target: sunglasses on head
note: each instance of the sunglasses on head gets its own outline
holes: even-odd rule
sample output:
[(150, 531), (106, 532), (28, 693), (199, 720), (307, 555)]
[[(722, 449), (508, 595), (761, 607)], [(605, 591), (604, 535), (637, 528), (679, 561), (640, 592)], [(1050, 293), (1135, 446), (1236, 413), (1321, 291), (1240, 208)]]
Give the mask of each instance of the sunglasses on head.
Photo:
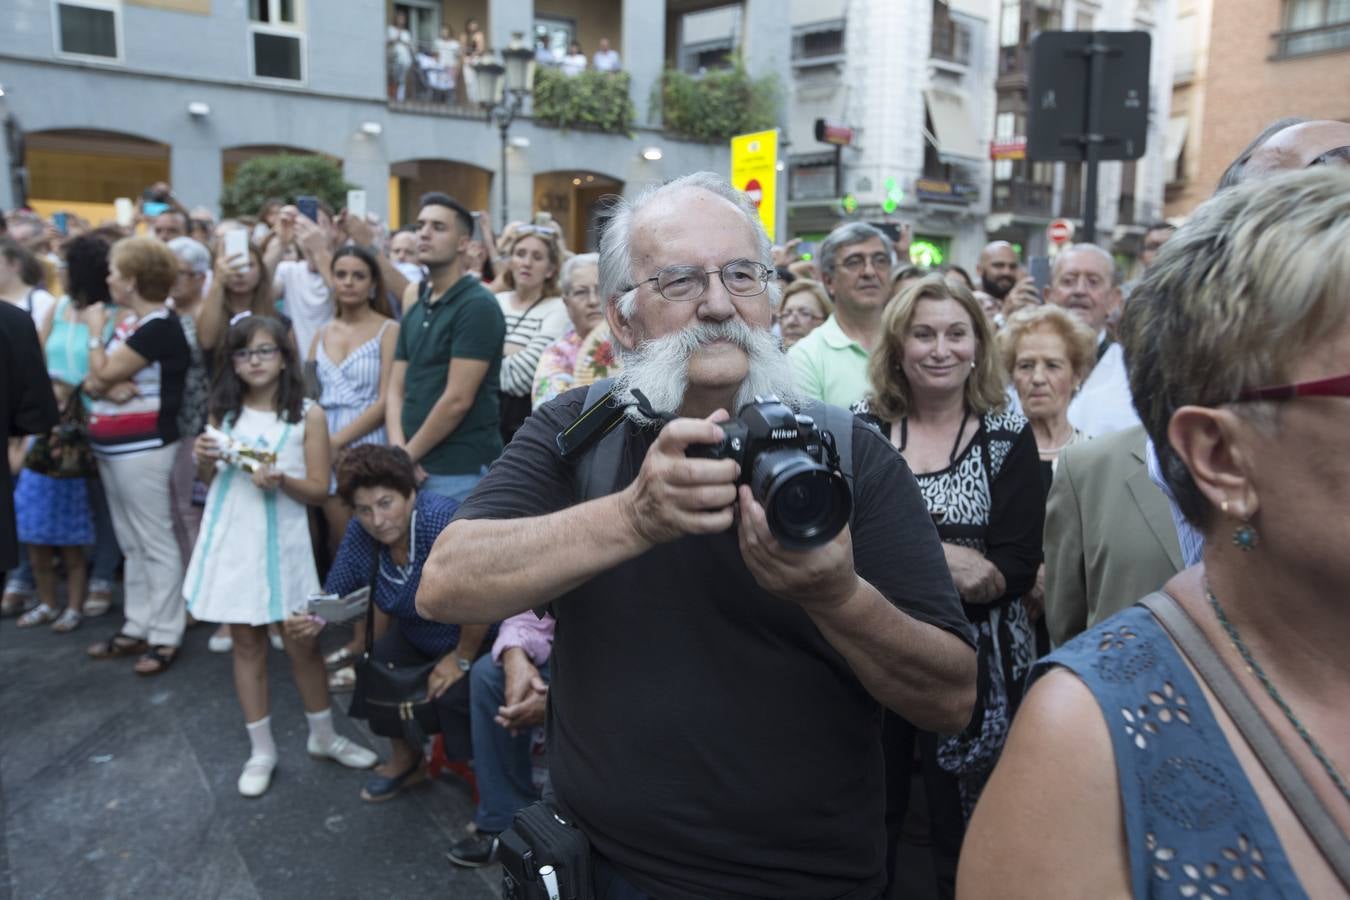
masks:
[(1238, 400), (1243, 402), (1258, 401), (1277, 401), (1305, 397), (1350, 397), (1350, 373), (1330, 378), (1247, 390), (1238, 396)]

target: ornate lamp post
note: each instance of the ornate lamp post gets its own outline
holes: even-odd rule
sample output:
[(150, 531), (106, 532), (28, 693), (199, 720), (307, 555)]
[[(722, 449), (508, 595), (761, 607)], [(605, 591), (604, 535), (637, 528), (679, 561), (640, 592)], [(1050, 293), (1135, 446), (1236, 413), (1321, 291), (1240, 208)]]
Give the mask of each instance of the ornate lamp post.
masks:
[(508, 221), (508, 198), (507, 153), (510, 127), (523, 105), (525, 97), (531, 93), (534, 53), (523, 45), (523, 34), (515, 33), (510, 45), (498, 57), (489, 54), (474, 66), (477, 75), (475, 100), (487, 114), (489, 125), (496, 124), (501, 135), (501, 228), (505, 228)]

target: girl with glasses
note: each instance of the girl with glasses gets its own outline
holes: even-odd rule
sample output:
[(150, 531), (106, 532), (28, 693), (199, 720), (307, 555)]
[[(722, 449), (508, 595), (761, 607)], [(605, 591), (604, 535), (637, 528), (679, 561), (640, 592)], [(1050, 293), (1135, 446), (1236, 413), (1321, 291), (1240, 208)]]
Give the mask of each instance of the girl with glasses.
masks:
[[(268, 626), (305, 611), (307, 598), (319, 585), (310, 542), (306, 506), (323, 504), (329, 488), (329, 436), (323, 409), (305, 399), (301, 370), (284, 323), (267, 316), (247, 316), (232, 325), (225, 337), (222, 366), (215, 381), (210, 411), (211, 425), (253, 454), (251, 458), (228, 455), (209, 431), (197, 439), (194, 449), (202, 479), (211, 481), (203, 522), (182, 589), (190, 611), (197, 619), (228, 624), (232, 635), (235, 684), (250, 741), (250, 754), (237, 783), (241, 796), (258, 797), (267, 790), (278, 759), (270, 725), (267, 679)], [(337, 735), (333, 727), (325, 669), (316, 640), (286, 636), (285, 645), (309, 724), (308, 752), (312, 756), (333, 759), (350, 768), (367, 768), (377, 761), (375, 754)]]

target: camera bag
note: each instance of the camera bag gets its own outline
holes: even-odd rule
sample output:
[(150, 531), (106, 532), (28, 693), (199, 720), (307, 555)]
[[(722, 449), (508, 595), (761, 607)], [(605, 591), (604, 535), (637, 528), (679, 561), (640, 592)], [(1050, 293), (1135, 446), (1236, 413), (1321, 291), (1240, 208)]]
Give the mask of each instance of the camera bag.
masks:
[[(538, 801), (516, 812), (511, 827), (499, 836), (499, 851), (504, 873), (503, 900), (594, 900), (590, 842), (582, 831), (570, 823), (548, 801)], [(552, 866), (558, 893), (553, 894), (540, 870)]]
[[(615, 481), (622, 456), (626, 434), (626, 427), (616, 427), (604, 434), (595, 446), (578, 461), (574, 481), (578, 502), (594, 499), (613, 493), (618, 487)], [(799, 414), (810, 416), (819, 427), (833, 435), (839, 458), (840, 470), (851, 490), (854, 486), (852, 440), (854, 414), (848, 410), (809, 398), (803, 404)], [(613, 379), (600, 379), (589, 386), (582, 410), (588, 410), (607, 396), (613, 388)]]

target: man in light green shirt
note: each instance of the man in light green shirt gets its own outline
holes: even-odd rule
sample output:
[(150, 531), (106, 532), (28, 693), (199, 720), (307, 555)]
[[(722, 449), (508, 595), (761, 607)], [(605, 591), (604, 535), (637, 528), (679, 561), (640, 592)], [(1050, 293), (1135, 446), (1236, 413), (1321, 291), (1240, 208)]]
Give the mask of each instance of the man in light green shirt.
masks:
[(895, 262), (893, 245), (879, 229), (865, 223), (853, 222), (836, 228), (821, 244), (818, 258), (823, 282), (835, 304), (835, 312), (820, 326), (793, 345), (787, 353), (796, 370), (798, 386), (803, 395), (846, 408), (863, 399), (870, 391), (867, 370), (869, 355), (881, 340), (881, 316), (889, 296), (891, 272)]

